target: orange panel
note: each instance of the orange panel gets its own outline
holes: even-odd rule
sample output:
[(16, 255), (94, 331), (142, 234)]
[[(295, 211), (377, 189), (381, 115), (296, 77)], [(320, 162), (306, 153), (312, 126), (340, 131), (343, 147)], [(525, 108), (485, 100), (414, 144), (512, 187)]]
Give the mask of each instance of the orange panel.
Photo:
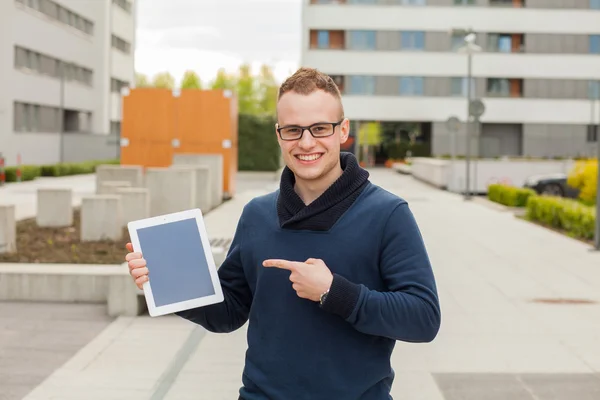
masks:
[[(190, 153), (221, 154), (223, 158), (223, 191), (231, 196), (235, 193), (235, 177), (237, 170), (237, 113), (231, 114), (237, 110), (237, 99), (233, 96), (225, 97), (223, 90), (183, 90), (181, 96), (177, 102), (177, 137), (181, 143), (181, 147), (176, 149), (176, 153)], [(231, 148), (223, 148), (225, 139), (231, 142)], [(235, 108), (231, 107), (232, 102), (236, 104)]]
[(131, 90), (128, 96), (124, 96), (123, 103), (122, 137), (129, 140), (129, 145), (121, 150), (121, 163), (141, 165), (148, 167), (170, 166), (172, 157), (171, 137), (173, 133), (175, 110), (175, 99), (169, 89), (142, 88), (136, 88)]

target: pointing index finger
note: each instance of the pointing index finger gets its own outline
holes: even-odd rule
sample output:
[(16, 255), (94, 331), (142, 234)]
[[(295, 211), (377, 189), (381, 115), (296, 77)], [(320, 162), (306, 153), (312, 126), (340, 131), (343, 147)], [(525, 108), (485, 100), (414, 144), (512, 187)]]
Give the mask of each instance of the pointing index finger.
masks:
[(263, 262), (263, 266), (268, 267), (274, 267), (288, 270), (292, 271), (295, 267), (295, 263), (294, 263), (290, 261), (278, 259), (270, 259)]

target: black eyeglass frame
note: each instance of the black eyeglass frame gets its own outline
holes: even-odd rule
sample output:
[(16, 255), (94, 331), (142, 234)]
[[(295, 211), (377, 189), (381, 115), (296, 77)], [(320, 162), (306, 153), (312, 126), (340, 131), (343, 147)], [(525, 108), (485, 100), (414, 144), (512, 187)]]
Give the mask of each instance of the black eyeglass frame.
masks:
[[(300, 140), (303, 135), (305, 130), (308, 130), (311, 135), (316, 139), (328, 137), (332, 136), (335, 132), (335, 128), (343, 123), (346, 118), (344, 116), (340, 121), (336, 122), (321, 122), (315, 123), (309, 126), (289, 125), (281, 127), (277, 124), (277, 128), (276, 129), (278, 133), (281, 140), (288, 141)], [(315, 136), (313, 132), (312, 133), (312, 128), (318, 125), (328, 125), (332, 125), (332, 133), (325, 136)], [(288, 128), (298, 128), (302, 130), (298, 138), (290, 139), (285, 139), (282, 137), (281, 130)]]

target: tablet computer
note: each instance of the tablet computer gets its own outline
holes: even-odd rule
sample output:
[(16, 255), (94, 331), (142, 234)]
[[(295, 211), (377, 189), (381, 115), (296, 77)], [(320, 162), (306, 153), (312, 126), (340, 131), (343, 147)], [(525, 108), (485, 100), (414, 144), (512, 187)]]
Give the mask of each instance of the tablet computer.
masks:
[(134, 252), (140, 252), (146, 261), (149, 280), (142, 285), (150, 316), (158, 316), (221, 302), (224, 298), (201, 211), (200, 209), (193, 209), (129, 222), (127, 226)]

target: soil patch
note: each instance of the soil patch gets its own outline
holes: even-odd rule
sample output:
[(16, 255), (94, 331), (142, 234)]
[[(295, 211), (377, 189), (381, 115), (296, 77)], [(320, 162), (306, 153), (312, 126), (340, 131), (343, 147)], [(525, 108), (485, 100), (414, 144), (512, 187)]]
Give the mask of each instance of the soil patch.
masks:
[(118, 241), (106, 241), (80, 242), (80, 210), (75, 208), (72, 227), (58, 228), (41, 228), (37, 226), (35, 218), (17, 221), (17, 252), (10, 254), (0, 254), (0, 262), (29, 263), (64, 263), (87, 264), (120, 264), (124, 262), (127, 251), (125, 245), (129, 240), (129, 234), (127, 228), (123, 229), (122, 239)]

